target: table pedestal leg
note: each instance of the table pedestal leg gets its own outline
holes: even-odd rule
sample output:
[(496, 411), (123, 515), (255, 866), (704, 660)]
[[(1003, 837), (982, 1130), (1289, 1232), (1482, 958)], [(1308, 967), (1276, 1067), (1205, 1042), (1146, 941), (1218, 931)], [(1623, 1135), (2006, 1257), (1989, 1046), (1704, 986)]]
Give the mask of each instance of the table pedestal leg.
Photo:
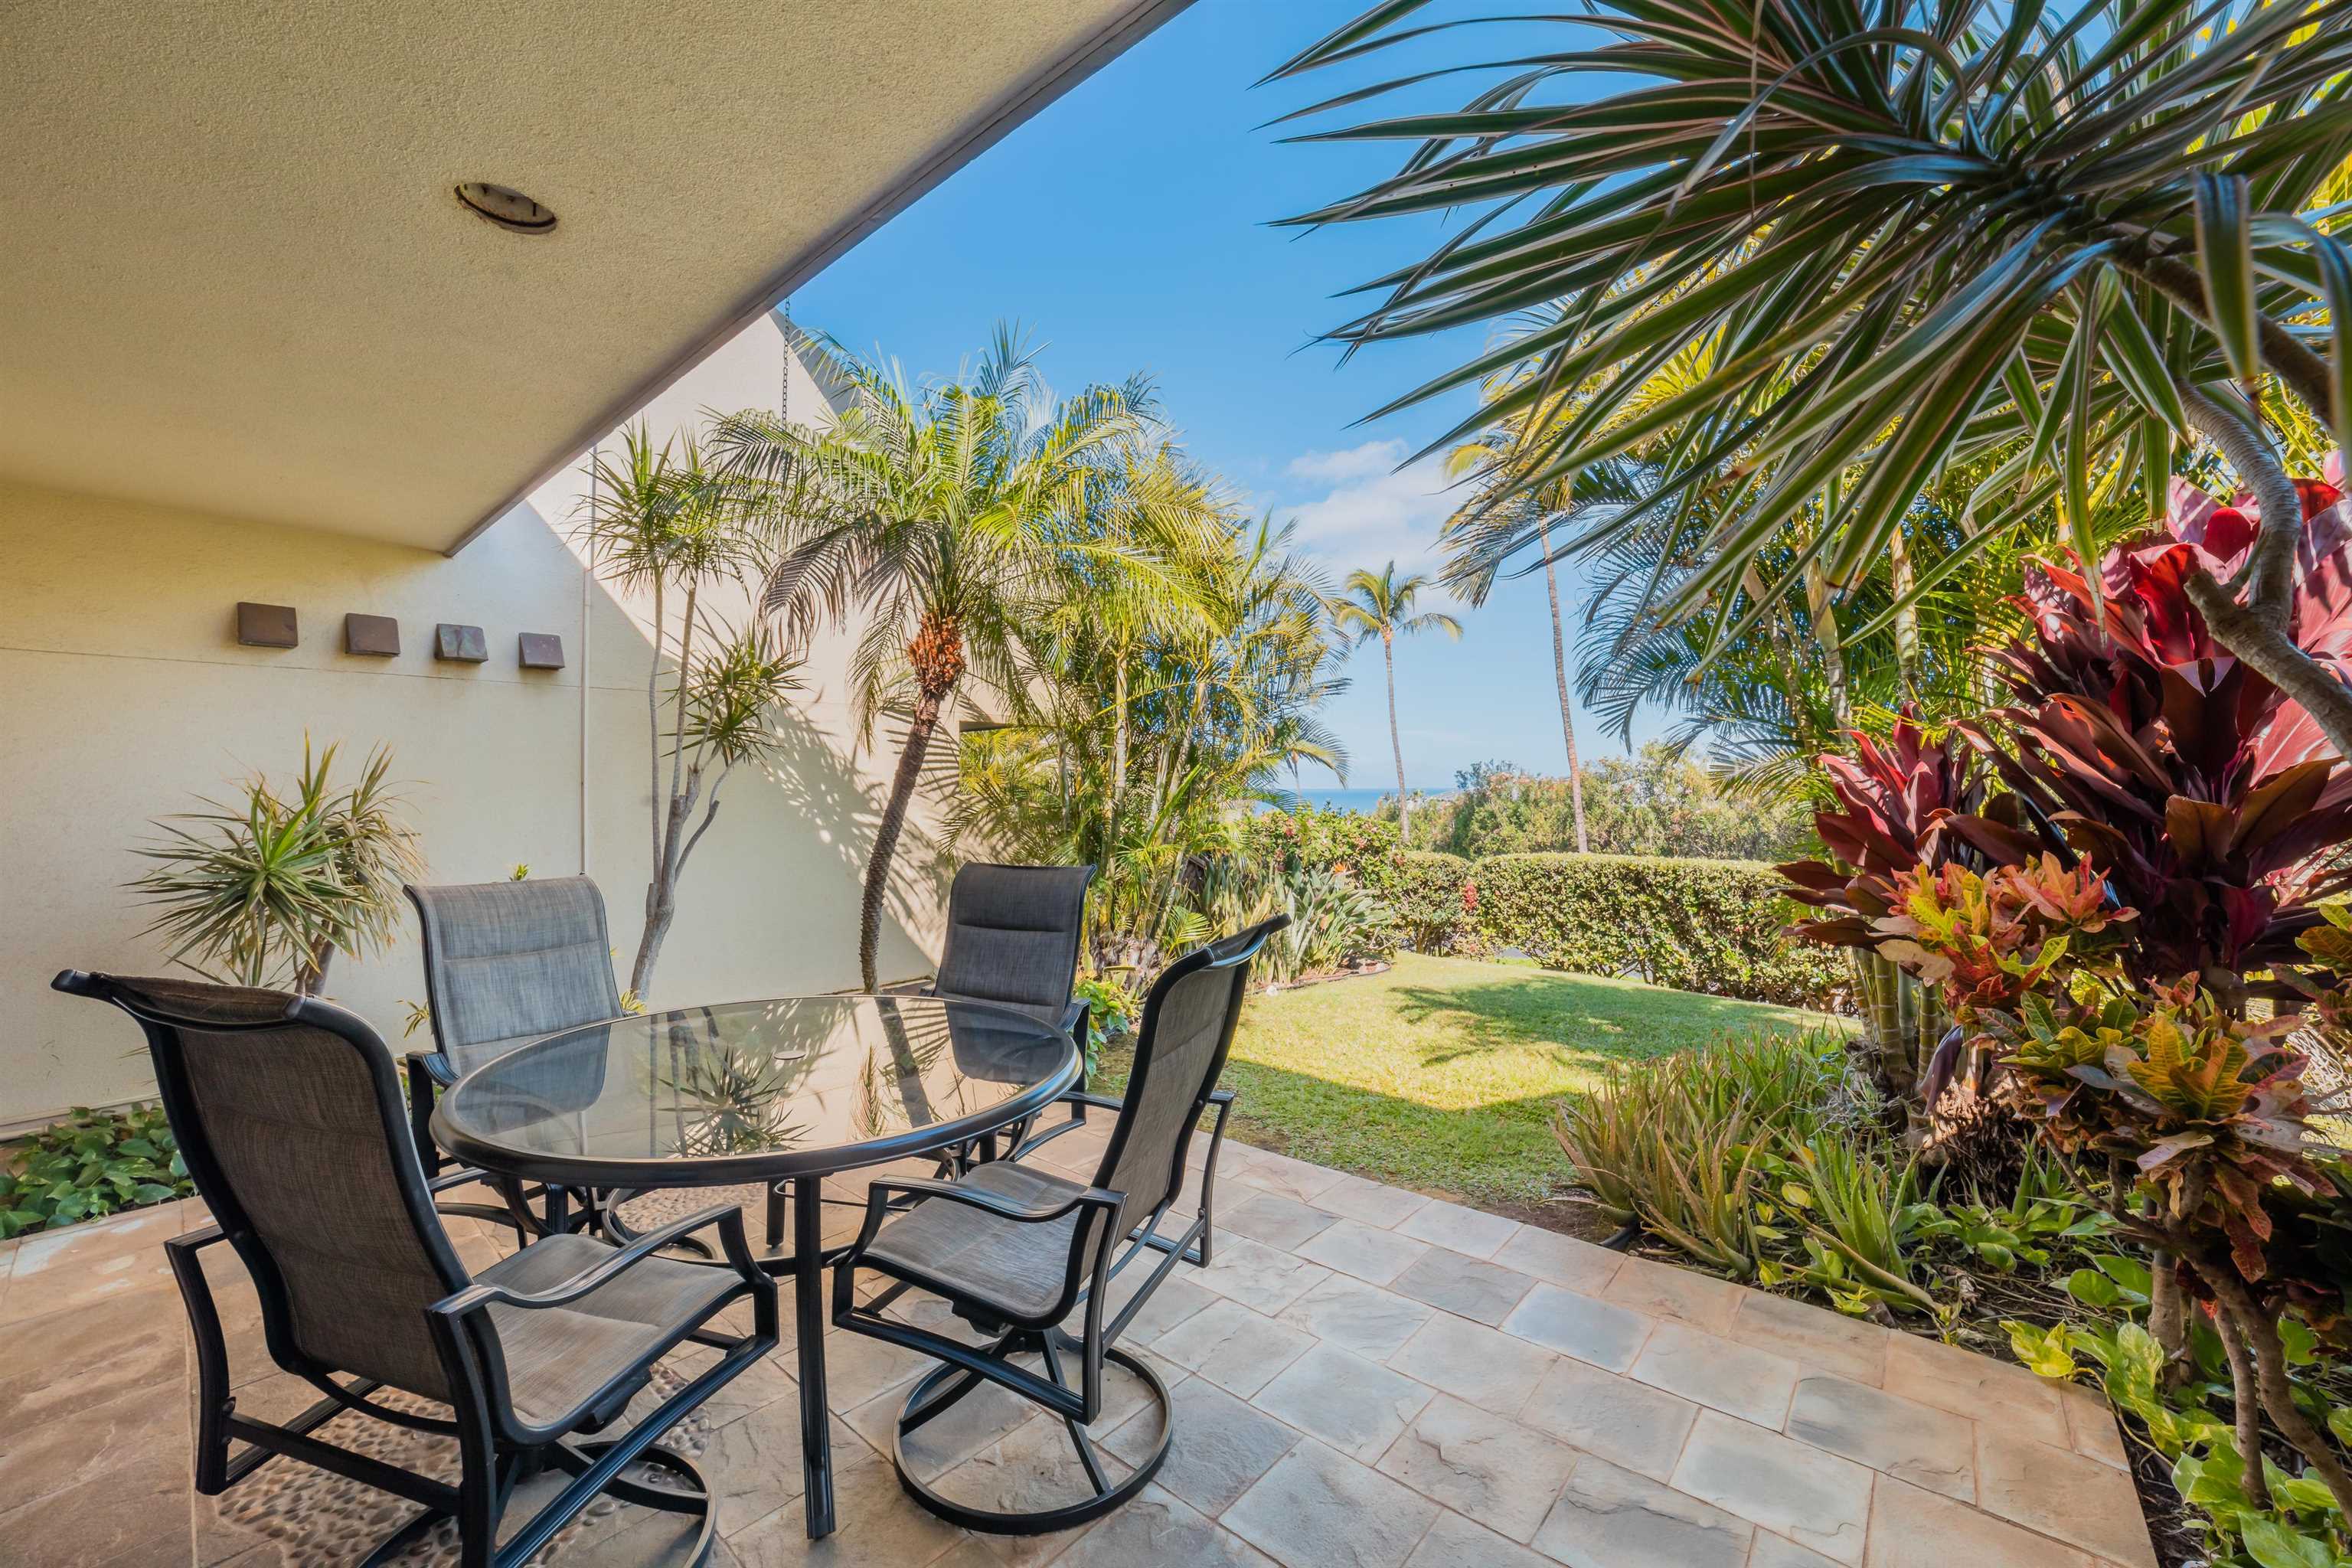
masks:
[(812, 1540), (827, 1536), (835, 1528), (824, 1353), (825, 1312), (821, 1180), (812, 1174), (793, 1182), (794, 1298), (802, 1423), (807, 1534)]

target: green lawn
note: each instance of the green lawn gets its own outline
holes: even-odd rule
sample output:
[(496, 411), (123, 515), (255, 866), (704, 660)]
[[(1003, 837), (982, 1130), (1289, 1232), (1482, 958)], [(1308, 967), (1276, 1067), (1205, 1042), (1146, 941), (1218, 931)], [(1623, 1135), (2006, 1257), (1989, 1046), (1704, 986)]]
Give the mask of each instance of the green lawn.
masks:
[[(1252, 998), (1244, 1013), (1225, 1082), (1237, 1092), (1234, 1130), (1243, 1141), (1390, 1183), (1538, 1217), (1533, 1208), (1557, 1191), (1564, 1162), (1547, 1123), (1558, 1097), (1596, 1086), (1610, 1062), (1654, 1057), (1698, 1046), (1722, 1031), (1826, 1022), (1817, 1015), (1615, 980), (1556, 973), (1519, 965), (1403, 954), (1390, 972)], [(1104, 1062), (1107, 1089), (1123, 1081), (1127, 1058), (1115, 1051)]]

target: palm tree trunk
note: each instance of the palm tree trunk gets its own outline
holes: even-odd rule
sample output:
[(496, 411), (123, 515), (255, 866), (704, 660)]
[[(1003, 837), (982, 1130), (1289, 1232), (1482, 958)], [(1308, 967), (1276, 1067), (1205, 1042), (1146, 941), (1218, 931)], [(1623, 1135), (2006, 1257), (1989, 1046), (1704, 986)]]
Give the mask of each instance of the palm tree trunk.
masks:
[[(1917, 697), (1921, 669), (1921, 636), (1916, 604), (1896, 610), (1893, 623), (1899, 670), (1906, 694)], [(1893, 591), (1898, 601), (1913, 589), (1916, 580), (1906, 542), (1899, 526), (1890, 538), (1890, 562)]]
[(1841, 638), (1825, 574), (1817, 561), (1807, 563), (1804, 581), (1814, 640), (1822, 651), (1836, 722), (1842, 731), (1850, 729), (1853, 721)]
[(859, 960), (862, 986), (868, 994), (878, 990), (877, 967), (878, 929), (887, 890), (893, 858), (942, 706), (943, 694), (925, 693), (918, 696), (906, 743), (894, 774), (892, 787), (871, 848), (862, 894), (860, 919)]
[(1129, 745), (1128, 675), (1124, 657), (1114, 658), (1114, 723), (1112, 764), (1106, 802), (1106, 857), (1111, 852), (1116, 841), (1118, 811), (1126, 774)]
[(1564, 637), (1559, 593), (1549, 544), (1548, 522), (1538, 522), (1550, 611), (1556, 676), (1571, 794), (1572, 816), (1578, 853), (1589, 853), (1590, 848), (1581, 789), (1580, 763), (1573, 727), (1571, 696), (1565, 667)]
[(1400, 825), (1400, 845), (1410, 847), (1409, 796), (1406, 786), (1396, 708), (1392, 633), (1383, 630), (1382, 635), (1384, 660), (1386, 674), (1389, 719), (1391, 731), (1392, 751), (1399, 786)]

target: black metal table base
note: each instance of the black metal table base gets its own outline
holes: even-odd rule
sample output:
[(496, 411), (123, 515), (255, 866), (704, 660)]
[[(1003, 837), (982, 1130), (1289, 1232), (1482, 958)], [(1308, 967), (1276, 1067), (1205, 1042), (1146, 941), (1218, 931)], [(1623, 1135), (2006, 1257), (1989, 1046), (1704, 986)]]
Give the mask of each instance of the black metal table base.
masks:
[[(801, 1407), (806, 1530), (811, 1540), (830, 1535), (835, 1524), (829, 1434), (828, 1396), (824, 1359), (825, 1293), (822, 1180), (814, 1176), (802, 1176), (792, 1181), (793, 1268)], [(772, 1243), (781, 1226), (782, 1203), (774, 1188), (771, 1189), (769, 1226)]]

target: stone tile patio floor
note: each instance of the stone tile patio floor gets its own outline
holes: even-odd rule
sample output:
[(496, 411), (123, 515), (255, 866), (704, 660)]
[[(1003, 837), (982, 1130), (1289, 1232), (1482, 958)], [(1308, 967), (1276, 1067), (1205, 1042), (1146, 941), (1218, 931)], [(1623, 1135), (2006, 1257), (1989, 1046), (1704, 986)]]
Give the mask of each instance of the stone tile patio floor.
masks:
[[(814, 1546), (803, 1536), (796, 1392), (784, 1351), (721, 1392), (687, 1437), (721, 1498), (719, 1564), (835, 1563), (893, 1568), (1129, 1564), (1408, 1568), (1916, 1568), (1969, 1562), (2021, 1568), (2151, 1568), (2153, 1559), (2114, 1419), (2093, 1392), (2049, 1385), (2021, 1368), (1269, 1152), (1229, 1145), (1219, 1169), (1220, 1235), (1212, 1268), (1177, 1270), (1129, 1331), (1171, 1384), (1178, 1428), (1170, 1462), (1135, 1504), (1085, 1531), (1031, 1540), (969, 1535), (934, 1521), (900, 1494), (883, 1450), (907, 1381), (929, 1363), (872, 1342), (835, 1334), (829, 1343), (840, 1531)], [(325, 1479), (281, 1458), (218, 1500), (190, 1487), (188, 1333), (159, 1243), (205, 1217), (193, 1201), (20, 1242), (0, 1252), (0, 1562), (45, 1567), (229, 1563), (256, 1568), (356, 1562), (409, 1506), (366, 1492), (364, 1534), (320, 1500), (257, 1509), (239, 1492), (273, 1486), (293, 1500)], [(978, 1396), (926, 1432), (926, 1464), (955, 1495), (1032, 1507), (1076, 1472), (1057, 1425), (1009, 1399)], [(268, 1363), (242, 1269), (217, 1250), (240, 1407), (278, 1419), (310, 1403), (310, 1391)], [(567, 1565), (662, 1563), (679, 1532), (671, 1517), (612, 1503), (551, 1552)], [(1111, 1456), (1140, 1457), (1157, 1436), (1156, 1418), (1118, 1390), (1097, 1431)], [(1092, 1129), (1050, 1146), (1055, 1163), (1089, 1172), (1102, 1132)], [(461, 1250), (483, 1261), (501, 1248), (500, 1232), (455, 1220)], [(373, 1426), (347, 1415), (326, 1435)]]

